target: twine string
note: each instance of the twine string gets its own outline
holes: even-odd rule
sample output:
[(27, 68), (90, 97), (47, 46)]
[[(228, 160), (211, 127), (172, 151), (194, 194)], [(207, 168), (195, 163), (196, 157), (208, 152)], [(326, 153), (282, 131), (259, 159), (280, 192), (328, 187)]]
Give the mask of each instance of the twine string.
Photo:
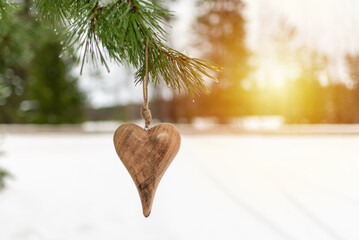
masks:
[(141, 115), (145, 122), (145, 130), (149, 130), (149, 126), (152, 122), (152, 117), (151, 112), (148, 106), (149, 105), (148, 100), (148, 39), (146, 40), (145, 57), (145, 76), (143, 82), (143, 93), (144, 103), (142, 107), (141, 108)]

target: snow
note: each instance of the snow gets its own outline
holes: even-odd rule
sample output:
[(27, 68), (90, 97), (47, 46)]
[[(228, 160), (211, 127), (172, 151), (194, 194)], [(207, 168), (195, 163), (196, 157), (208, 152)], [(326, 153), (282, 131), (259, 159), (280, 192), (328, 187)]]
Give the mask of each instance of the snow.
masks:
[(116, 155), (112, 143), (112, 133), (65, 134), (57, 133), (23, 134), (8, 133), (4, 137), (0, 147), (4, 154), (0, 158), (0, 165), (10, 171), (14, 176), (6, 190), (0, 193), (0, 240), (88, 240), (149, 239), (160, 240), (221, 239), (270, 240), (291, 239), (302, 240), (359, 239), (359, 135), (205, 135), (183, 135), (180, 152), (164, 176), (157, 192), (151, 215), (147, 219), (143, 217), (138, 193), (128, 173)]

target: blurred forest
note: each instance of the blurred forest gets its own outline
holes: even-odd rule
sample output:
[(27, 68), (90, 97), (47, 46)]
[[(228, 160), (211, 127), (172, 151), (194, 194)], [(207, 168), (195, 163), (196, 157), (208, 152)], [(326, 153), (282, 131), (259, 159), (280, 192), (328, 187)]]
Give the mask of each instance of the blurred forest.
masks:
[[(219, 83), (210, 84), (211, 95), (203, 96), (194, 100), (191, 96), (177, 96), (172, 100), (171, 105), (175, 106), (171, 120), (176, 121), (186, 121), (190, 122), (193, 117), (216, 117), (220, 123), (227, 123), (231, 118), (252, 115), (282, 115), (287, 123), (359, 123), (359, 56), (347, 55), (345, 61), (352, 82), (349, 86), (330, 74), (330, 62), (325, 54), (320, 54), (313, 50), (301, 45), (293, 47), (295, 40), (299, 37), (295, 27), (290, 25), (285, 19), (279, 19), (277, 25), (278, 32), (272, 33), (273, 44), (276, 48), (276, 58), (283, 60), (289, 69), (289, 62), (295, 62), (299, 70), (296, 76), (285, 80), (283, 85), (279, 87), (273, 86), (265, 80), (260, 82), (258, 78), (257, 65), (249, 63), (250, 58), (256, 58), (247, 48), (244, 41), (246, 36), (245, 29), (245, 20), (243, 16), (244, 4), (237, 0), (218, 0), (202, 1), (197, 2), (199, 15), (194, 25), (197, 41), (194, 45), (201, 50), (204, 57), (224, 67), (224, 71), (219, 74)], [(324, 77), (328, 81), (322, 84), (320, 79)], [(269, 20), (275, 21), (275, 17)]]
[[(246, 7), (241, 0), (196, 0), (198, 14), (193, 25), (193, 47), (201, 53), (201, 57), (223, 66), (224, 71), (218, 74), (219, 83), (209, 83), (210, 94), (194, 97), (183, 94), (173, 93), (173, 99), (165, 100), (157, 96), (151, 100), (150, 107), (154, 116), (163, 121), (182, 122), (190, 122), (196, 117), (213, 117), (220, 123), (228, 123), (231, 119), (244, 116), (273, 115), (282, 115), (287, 123), (359, 123), (359, 56), (347, 54), (344, 60), (351, 83), (345, 82), (332, 73), (333, 61), (326, 55), (304, 45), (297, 44), (300, 34), (296, 27), (284, 19), (274, 18), (277, 31), (272, 33), (271, 40), (274, 49), (276, 61), (283, 62), (283, 69), (276, 70), (277, 65), (267, 67), (280, 79), (287, 78), (275, 86), (276, 80), (262, 72), (258, 63), (260, 53), (251, 51), (246, 44), (246, 19), (243, 13)], [(129, 120), (140, 118), (139, 105), (135, 103), (98, 109), (87, 108), (85, 94), (78, 88), (78, 79), (72, 75), (72, 69), (76, 62), (76, 58), (66, 56), (60, 57), (62, 47), (56, 33), (36, 21), (30, 9), (32, 1), (26, 0), (22, 8), (15, 12), (1, 12), (0, 28), (0, 123), (77, 123), (87, 120)], [(290, 70), (292, 65), (296, 73), (284, 76), (285, 72)]]
[(32, 1), (27, 0), (15, 10), (5, 9), (1, 9), (0, 35), (0, 122), (5, 123), (49, 123), (53, 124), (64, 123), (77, 123), (84, 120), (83, 110), (85, 101), (84, 95), (79, 89), (77, 83), (78, 79), (73, 77), (71, 71), (76, 59), (67, 57), (59, 58), (62, 51), (62, 45), (57, 33), (36, 20), (31, 11)]

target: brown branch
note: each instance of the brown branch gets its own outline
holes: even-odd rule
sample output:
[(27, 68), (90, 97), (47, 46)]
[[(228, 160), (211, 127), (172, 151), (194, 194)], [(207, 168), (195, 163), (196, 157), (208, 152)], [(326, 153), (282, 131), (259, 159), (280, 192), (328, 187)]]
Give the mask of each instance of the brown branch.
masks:
[(91, 18), (91, 32), (93, 32), (94, 34), (95, 30), (95, 21), (99, 13), (98, 8), (99, 10), (99, 6), (98, 2), (97, 2), (93, 10), (93, 16)]
[(134, 3), (133, 4), (133, 0), (129, 0), (129, 4), (131, 5), (132, 11), (133, 12), (137, 12), (138, 10)]

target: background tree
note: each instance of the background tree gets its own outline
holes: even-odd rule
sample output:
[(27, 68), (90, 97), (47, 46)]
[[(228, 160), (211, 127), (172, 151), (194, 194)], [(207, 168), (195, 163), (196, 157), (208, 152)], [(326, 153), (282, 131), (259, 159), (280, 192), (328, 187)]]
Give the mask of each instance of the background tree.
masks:
[(77, 78), (74, 78), (71, 73), (73, 62), (69, 57), (58, 58), (62, 51), (62, 47), (60, 43), (49, 39), (44, 45), (40, 46), (34, 57), (33, 62), (37, 64), (32, 65), (30, 73), (29, 86), (27, 94), (27, 101), (22, 104), (27, 103), (29, 107), (25, 116), (26, 122), (41, 123), (51, 123), (55, 124), (60, 123), (77, 123), (84, 120), (83, 112), (84, 102), (84, 94), (78, 90)]
[(357, 123), (359, 123), (359, 55), (349, 55), (351, 54), (347, 55), (346, 60), (349, 71), (350, 76), (353, 84), (352, 91), (352, 95), (350, 101), (352, 105), (351, 109), (352, 107), (351, 113), (352, 111), (355, 115), (353, 121)]
[(221, 88), (225, 89), (228, 88), (240, 86), (243, 79), (247, 76), (248, 70), (247, 60), (249, 55), (245, 40), (246, 35), (245, 28), (245, 20), (243, 16), (244, 4), (242, 1), (234, 0), (211, 0), (207, 1), (201, 0), (197, 0), (197, 8), (199, 15), (194, 24), (195, 35), (194, 36), (195, 46), (201, 53), (205, 57), (221, 65), (225, 70), (217, 74), (220, 81), (216, 84), (212, 84), (212, 89)]
[(27, 0), (22, 4), (7, 2), (2, 2), (3, 6), (0, 16), (0, 102), (0, 122), (9, 123), (18, 122), (51, 123), (77, 122), (81, 121), (83, 114), (84, 100), (83, 95), (79, 90), (77, 84), (77, 80), (71, 76), (71, 67), (75, 61), (69, 58), (60, 58), (62, 47), (58, 35), (53, 31), (45, 27), (35, 19), (30, 10), (31, 2)]
[(246, 110), (243, 99), (245, 92), (242, 87), (242, 81), (247, 75), (249, 69), (247, 64), (247, 60), (249, 55), (245, 42), (245, 20), (242, 13), (244, 8), (243, 2), (238, 0), (215, 0), (205, 1), (201, 0), (197, 2), (198, 16), (194, 23), (194, 41), (193, 45), (201, 52), (202, 56), (218, 64), (223, 67), (223, 71), (217, 73), (218, 83), (214, 83), (210, 85), (210, 94), (207, 96), (202, 96), (193, 102), (191, 96), (177, 96), (173, 103), (178, 107), (173, 110), (174, 117), (190, 120), (194, 115), (205, 116), (215, 116), (222, 122), (226, 122), (229, 116), (237, 116), (245, 114)]
[(8, 173), (6, 170), (5, 170), (1, 168), (0, 169), (0, 191), (4, 189), (6, 187), (5, 180), (10, 177), (9, 171)]
[[(4, 189), (6, 186), (6, 179), (11, 178), (11, 174), (7, 171), (4, 169), (0, 167), (0, 191)], [(0, 149), (0, 157), (2, 157), (3, 153)]]
[(24, 18), (24, 14), (18, 6), (6, 4), (6, 2), (2, 2), (3, 6), (0, 9), (0, 15), (1, 19), (0, 24), (0, 113), (1, 111), (0, 122), (12, 122), (19, 121), (18, 110), (24, 94), (24, 90), (26, 86), (26, 80), (28, 76), (26, 68), (33, 56), (33, 52), (28, 44), (31, 40), (30, 36), (32, 32), (32, 27), (27, 20), (28, 16)]

